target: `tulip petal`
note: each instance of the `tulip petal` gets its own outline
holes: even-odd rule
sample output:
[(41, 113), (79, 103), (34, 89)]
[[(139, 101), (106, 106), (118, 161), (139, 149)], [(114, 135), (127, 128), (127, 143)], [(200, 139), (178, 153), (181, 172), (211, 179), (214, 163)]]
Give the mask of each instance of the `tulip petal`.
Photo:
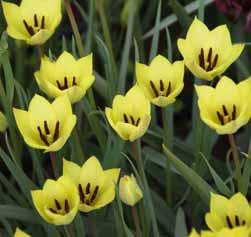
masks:
[(31, 37), (27, 39), (26, 38), (26, 43), (30, 45), (41, 45), (45, 43), (52, 35), (54, 32), (55, 31), (50, 31), (46, 29), (42, 29), (44, 30), (39, 30), (36, 34)]
[(80, 166), (79, 166), (73, 162), (69, 161), (65, 159), (63, 159), (63, 175), (66, 176), (72, 177), (70, 178), (76, 183), (74, 184), (78, 184), (80, 173), (81, 169)]

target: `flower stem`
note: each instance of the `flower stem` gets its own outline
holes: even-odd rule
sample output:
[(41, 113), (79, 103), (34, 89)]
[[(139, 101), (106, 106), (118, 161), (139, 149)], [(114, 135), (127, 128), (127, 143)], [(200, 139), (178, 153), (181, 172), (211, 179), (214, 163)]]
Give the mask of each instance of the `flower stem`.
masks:
[(139, 216), (136, 206), (132, 206), (131, 211), (132, 209), (132, 214), (136, 230), (136, 237), (140, 237), (143, 235), (141, 234), (140, 221)]
[[(166, 180), (166, 200), (169, 205), (172, 206), (172, 175), (170, 163), (169, 159), (166, 159), (166, 166), (165, 170)], [(163, 135), (163, 139), (164, 145), (170, 149), (170, 144), (168, 134), (168, 119), (167, 112), (166, 108), (162, 108), (162, 117)]]
[(143, 180), (143, 167), (141, 157), (141, 143), (140, 139), (137, 140), (132, 143), (132, 149), (137, 166), (139, 174), (142, 180)]
[(83, 57), (84, 55), (84, 48), (80, 33), (78, 27), (76, 20), (71, 7), (70, 0), (64, 0), (66, 10), (70, 21), (71, 25), (76, 41), (76, 42), (80, 56)]
[(56, 153), (54, 152), (50, 152), (50, 157), (51, 165), (52, 169), (53, 177), (56, 178)]
[(38, 45), (37, 47), (38, 51), (38, 54), (40, 58), (42, 58), (44, 54), (44, 50), (43, 45)]
[[(84, 49), (83, 42), (81, 38), (81, 37), (76, 20), (71, 7), (70, 0), (64, 0), (66, 10), (70, 21), (71, 25), (75, 38), (78, 50), (80, 57), (84, 57)], [(92, 89), (91, 87), (87, 92), (87, 95), (91, 105), (94, 110), (96, 107), (96, 106)]]
[(89, 227), (90, 227), (92, 235), (91, 233), (91, 235), (92, 237), (96, 237), (97, 235), (96, 224), (93, 217), (91, 213), (88, 213), (88, 219), (87, 219)]
[(70, 225), (67, 225), (69, 226), (64, 225), (64, 229), (66, 234), (66, 237), (75, 237), (75, 235), (74, 231), (72, 227), (74, 226)]
[(228, 136), (230, 145), (231, 147), (233, 157), (236, 169), (236, 175), (238, 187), (239, 190), (241, 186), (241, 167), (239, 158), (238, 153), (238, 152), (234, 136), (233, 134), (229, 134)]

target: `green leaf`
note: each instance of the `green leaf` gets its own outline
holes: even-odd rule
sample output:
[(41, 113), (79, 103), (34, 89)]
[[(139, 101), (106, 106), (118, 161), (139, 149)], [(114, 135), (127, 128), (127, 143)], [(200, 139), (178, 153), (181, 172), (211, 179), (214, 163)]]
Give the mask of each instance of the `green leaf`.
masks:
[(210, 199), (210, 192), (216, 192), (207, 182), (200, 177), (197, 173), (178, 158), (163, 145), (163, 149), (165, 154), (170, 161), (174, 166), (180, 173), (188, 183), (201, 198), (208, 206)]
[(188, 232), (187, 231), (186, 225), (185, 216), (184, 212), (182, 208), (179, 208), (177, 212), (176, 218), (175, 231), (175, 237), (182, 237), (187, 236)]
[(231, 197), (233, 194), (226, 184), (225, 183), (221, 178), (216, 172), (210, 164), (206, 158), (202, 153), (201, 155), (202, 157), (208, 167), (209, 170), (219, 191), (221, 193), (228, 197)]

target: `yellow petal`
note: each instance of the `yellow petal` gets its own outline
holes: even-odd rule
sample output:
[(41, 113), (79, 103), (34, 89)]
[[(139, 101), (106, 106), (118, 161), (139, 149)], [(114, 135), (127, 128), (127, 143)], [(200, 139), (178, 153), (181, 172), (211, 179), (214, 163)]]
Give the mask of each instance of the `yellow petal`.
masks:
[(205, 220), (208, 227), (210, 229), (213, 231), (218, 231), (225, 227), (225, 222), (223, 220), (225, 219), (220, 218), (217, 214), (212, 212), (213, 213), (207, 213), (205, 216)]
[(28, 34), (23, 24), (22, 23), (22, 15), (19, 6), (18, 6), (15, 4), (2, 1), (3, 12), (8, 25), (7, 31), (10, 36), (17, 39), (23, 40), (27, 39), (28, 35)]
[(93, 73), (93, 57), (92, 53), (78, 60), (77, 62), (79, 69), (80, 73), (81, 71), (80, 77), (86, 78), (90, 77)]
[(63, 174), (64, 176), (68, 176), (72, 178), (76, 185), (77, 184), (78, 184), (81, 168), (76, 163), (69, 161), (65, 159), (63, 159)]
[(31, 236), (23, 231), (17, 227), (15, 233), (13, 237), (31, 237)]
[(55, 31), (50, 31), (46, 29), (42, 29), (44, 30), (41, 30), (31, 37), (27, 39), (26, 38), (26, 43), (30, 45), (41, 45), (45, 43), (52, 35), (54, 32)]

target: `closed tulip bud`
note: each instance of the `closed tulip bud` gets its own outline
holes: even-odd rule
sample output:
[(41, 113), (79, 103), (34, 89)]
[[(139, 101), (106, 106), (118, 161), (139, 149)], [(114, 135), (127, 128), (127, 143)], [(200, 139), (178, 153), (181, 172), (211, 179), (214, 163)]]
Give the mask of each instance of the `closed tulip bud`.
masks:
[(149, 100), (145, 97), (142, 91), (138, 86), (134, 86), (127, 92), (125, 96), (119, 95), (115, 96), (113, 101), (112, 108), (106, 108), (105, 113), (109, 123), (112, 127), (123, 140), (128, 140), (132, 142), (144, 135), (147, 130), (150, 123), (151, 117), (151, 109)]
[(18, 128), (26, 143), (30, 146), (37, 149), (42, 149), (47, 152), (57, 151), (61, 149), (69, 137), (76, 123), (77, 118), (72, 112), (72, 108), (68, 96), (64, 95), (57, 98), (51, 103), (41, 96), (35, 95), (32, 99), (29, 105), (28, 111), (18, 109), (14, 108), (13, 110), (15, 118)]
[(94, 82), (94, 79), (92, 65), (92, 54), (77, 60), (68, 52), (63, 52), (56, 61), (52, 61), (46, 56), (42, 58), (41, 63), (40, 70), (35, 73), (35, 77), (40, 89), (50, 97), (55, 98), (62, 95), (67, 95), (72, 103), (78, 102), (86, 93), (86, 92)]
[(0, 113), (0, 132), (5, 132), (6, 128), (7, 130), (8, 124), (5, 116), (1, 111)]
[(124, 176), (120, 179), (119, 186), (119, 191), (120, 199), (126, 204), (130, 206), (133, 206), (142, 199), (143, 195), (141, 190), (133, 174), (130, 176)]
[(32, 236), (28, 234), (18, 228), (17, 227), (15, 233), (13, 237), (30, 237)]
[(79, 197), (77, 188), (73, 182), (70, 178), (65, 176), (61, 176), (58, 180), (47, 179), (44, 185), (42, 190), (35, 190), (31, 191), (32, 199), (34, 205), (36, 209), (42, 218), (47, 222), (51, 224), (58, 225), (66, 225), (71, 223), (76, 215), (78, 211), (79, 203)]
[(188, 68), (197, 78), (204, 79), (209, 81), (213, 80), (217, 76), (222, 75), (225, 71), (240, 55), (244, 48), (244, 44), (232, 44), (231, 39), (230, 33), (226, 25), (221, 25), (210, 31), (205, 24), (196, 18), (195, 18), (188, 31), (185, 39), (178, 39), (178, 48), (184, 59), (185, 64)]
[(16, 5), (17, 4), (2, 1), (3, 11), (8, 26), (7, 29), (7, 33), (12, 37), (19, 40), (24, 40), (27, 44), (32, 45), (40, 45), (45, 43), (52, 35), (59, 24), (61, 20), (62, 16), (61, 11), (61, 0), (55, 0), (51, 1), (47, 0), (22, 0), (20, 6)]

